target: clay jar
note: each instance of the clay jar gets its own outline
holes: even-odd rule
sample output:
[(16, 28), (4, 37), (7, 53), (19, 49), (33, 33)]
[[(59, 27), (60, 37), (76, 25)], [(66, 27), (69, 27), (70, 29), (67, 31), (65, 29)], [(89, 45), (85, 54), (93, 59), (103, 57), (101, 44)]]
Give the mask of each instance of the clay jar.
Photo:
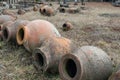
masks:
[(72, 14), (78, 13), (81, 11), (77, 8), (70, 8), (65, 11)]
[(4, 9), (2, 12), (3, 15), (9, 15), (17, 19), (17, 14), (16, 13), (11, 11), (7, 9)]
[(38, 11), (38, 7), (36, 6), (34, 6), (33, 9), (33, 11)]
[(80, 48), (79, 48), (72, 54), (67, 54), (62, 57), (59, 64), (59, 70), (60, 76), (62, 80), (108, 80), (108, 79), (112, 72), (113, 68), (111, 60), (109, 56), (102, 50), (96, 47), (92, 46), (84, 46)]
[(53, 37), (49, 38), (42, 43), (41, 47), (34, 50), (33, 52), (33, 56), (34, 62), (33, 60), (34, 65), (38, 71), (49, 72), (54, 73), (58, 72), (58, 67), (59, 61), (63, 55), (71, 53), (73, 51), (74, 51), (75, 46), (74, 48), (72, 42), (72, 41), (66, 38), (62, 37)]
[(112, 75), (109, 80), (120, 80), (120, 70), (119, 70), (114, 73)]
[(1, 25), (1, 41), (3, 38), (3, 30), (5, 27), (10, 25), (14, 23), (13, 21), (8, 21), (4, 23)]
[(0, 31), (0, 40), (2, 40), (2, 31)]
[(64, 13), (66, 12), (66, 8), (62, 7), (60, 7), (58, 8), (59, 12)]
[(14, 23), (14, 21), (8, 21), (4, 23), (1, 25), (1, 30), (5, 28), (5, 27), (10, 25)]
[(23, 15), (27, 12), (25, 10), (21, 9), (20, 8), (17, 12), (17, 14), (22, 15)]
[(17, 42), (20, 46), (21, 45), (23, 44), (26, 49), (31, 52), (37, 47), (40, 47), (41, 43), (46, 39), (50, 37), (56, 36), (60, 37), (60, 35), (58, 31), (57, 30), (54, 25), (47, 21), (43, 20), (36, 20), (32, 21), (28, 24), (26, 26), (22, 26), (18, 29), (17, 33), (16, 37), (17, 35)]
[(47, 16), (53, 16), (55, 13), (53, 8), (49, 6), (46, 5), (40, 8), (40, 13)]
[(112, 74), (109, 78), (108, 80), (120, 80), (120, 63), (114, 70)]
[(15, 21), (17, 19), (9, 15), (1, 15), (0, 18), (0, 24), (2, 24), (8, 21)]
[(69, 8), (69, 4), (60, 4), (60, 7), (65, 7)]
[(68, 22), (65, 22), (62, 26), (63, 31), (67, 31), (72, 29), (73, 27), (73, 26), (70, 22), (66, 21)]
[(16, 41), (16, 36), (17, 30), (20, 26), (24, 26), (28, 24), (30, 22), (27, 20), (18, 20), (16, 21), (11, 24), (7, 26), (4, 26), (2, 30), (3, 36), (3, 40), (8, 42), (9, 41), (17, 42)]

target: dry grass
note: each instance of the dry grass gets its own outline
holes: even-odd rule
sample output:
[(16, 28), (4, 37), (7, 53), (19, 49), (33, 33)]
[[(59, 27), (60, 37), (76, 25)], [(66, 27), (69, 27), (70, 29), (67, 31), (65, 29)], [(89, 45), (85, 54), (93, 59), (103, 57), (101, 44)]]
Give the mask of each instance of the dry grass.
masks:
[[(93, 45), (101, 48), (105, 51), (107, 52), (107, 53), (111, 58), (113, 62), (114, 66), (116, 66), (120, 61), (120, 16), (108, 16), (110, 13), (110, 15), (120, 14), (120, 9), (116, 7), (113, 7), (111, 4), (107, 3), (87, 3), (86, 6), (86, 10), (81, 10), (81, 13), (75, 14), (61, 13), (57, 12), (57, 15), (49, 17), (40, 15), (40, 13), (38, 12), (32, 12), (34, 11), (29, 12), (24, 15), (18, 16), (20, 20), (21, 19), (33, 20), (36, 19), (42, 19), (47, 20), (54, 24), (61, 34), (61, 35), (74, 41), (76, 45), (80, 46), (89, 45)], [(59, 75), (53, 75), (47, 74), (45, 75), (37, 72), (33, 66), (32, 63), (31, 53), (27, 52), (21, 45), (21, 47), (11, 43), (0, 42), (0, 79), (3, 80), (60, 80)], [(61, 28), (63, 23), (65, 22), (67, 21), (71, 22), (74, 26), (73, 30), (67, 31), (68, 32), (63, 32)], [(59, 6), (56, 4), (54, 4), (55, 7), (53, 8), (57, 8)], [(107, 14), (108, 15), (101, 16), (99, 16), (103, 14)]]

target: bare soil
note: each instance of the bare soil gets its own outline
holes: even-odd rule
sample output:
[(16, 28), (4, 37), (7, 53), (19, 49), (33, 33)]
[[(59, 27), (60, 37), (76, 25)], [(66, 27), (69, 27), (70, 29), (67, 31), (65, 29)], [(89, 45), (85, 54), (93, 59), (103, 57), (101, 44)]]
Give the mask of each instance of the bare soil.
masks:
[[(85, 45), (89, 45), (96, 46), (102, 49), (110, 56), (114, 66), (118, 65), (120, 62), (120, 7), (115, 7), (113, 6), (109, 3), (102, 3), (88, 2), (90, 3), (86, 3), (85, 7), (86, 9), (85, 10), (81, 10), (81, 12), (76, 14), (63, 13), (59, 13), (59, 11), (56, 12), (58, 13), (54, 16), (48, 17), (49, 16), (44, 16), (39, 13), (39, 11), (35, 12), (31, 11), (23, 15), (19, 15), (18, 18), (20, 19), (33, 20), (38, 19), (42, 19), (47, 20), (54, 24), (62, 36), (63, 36), (70, 39), (77, 45), (80, 47)], [(36, 70), (32, 64), (32, 60), (31, 53), (27, 52), (23, 46), (19, 46), (15, 44), (11, 43), (7, 43), (3, 41), (0, 41), (0, 80), (61, 80), (59, 74), (42, 74), (36, 71)], [(65, 22), (67, 21), (71, 22), (74, 26), (72, 30), (68, 31), (62, 31), (61, 26), (62, 28), (63, 23)], [(59, 5), (57, 3), (53, 3), (54, 10), (55, 9), (57, 9)], [(81, 7), (80, 3), (79, 5), (75, 6), (80, 8)]]

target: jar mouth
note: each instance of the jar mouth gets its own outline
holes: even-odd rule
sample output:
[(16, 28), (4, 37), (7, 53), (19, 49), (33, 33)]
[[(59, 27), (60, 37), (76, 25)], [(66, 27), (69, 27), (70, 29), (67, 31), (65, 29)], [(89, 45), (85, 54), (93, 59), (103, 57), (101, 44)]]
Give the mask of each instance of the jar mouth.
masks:
[(16, 39), (17, 37), (17, 42), (20, 46), (21, 45), (24, 43), (26, 36), (26, 30), (25, 26), (23, 26), (19, 27), (19, 29), (17, 30)]
[(2, 30), (2, 26), (0, 24), (0, 32)]
[(60, 61), (59, 66), (59, 72), (61, 76), (62, 79), (65, 80), (78, 80), (78, 78), (82, 77), (82, 67), (81, 63), (78, 59), (77, 57), (72, 54), (66, 54), (65, 57), (64, 55)]
[(75, 61), (71, 59), (67, 59), (65, 64), (64, 67), (67, 74), (70, 78), (74, 78), (77, 72), (77, 69)]
[(7, 41), (8, 42), (10, 38), (11, 34), (9, 29), (10, 28), (7, 27), (3, 28), (2, 32), (4, 41)]
[(39, 53), (35, 53), (36, 62), (37, 62), (40, 67), (43, 67), (44, 65), (44, 59), (43, 55)]
[(47, 59), (48, 59), (46, 53), (40, 50), (42, 49), (39, 48), (37, 49), (35, 49), (34, 52), (33, 57), (34, 61), (34, 65), (37, 69), (42, 71), (45, 72), (47, 68), (48, 64)]

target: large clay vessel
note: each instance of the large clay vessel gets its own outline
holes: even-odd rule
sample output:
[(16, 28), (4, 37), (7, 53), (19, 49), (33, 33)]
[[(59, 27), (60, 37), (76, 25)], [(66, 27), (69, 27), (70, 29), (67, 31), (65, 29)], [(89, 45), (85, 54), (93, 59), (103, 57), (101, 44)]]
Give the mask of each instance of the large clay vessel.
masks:
[(44, 40), (50, 37), (56, 36), (60, 37), (60, 35), (58, 31), (57, 30), (54, 25), (47, 21), (43, 20), (35, 20), (33, 21), (32, 21), (28, 24), (26, 26), (22, 26), (18, 29), (17, 33), (16, 37), (17, 35), (17, 42), (20, 46), (21, 45), (23, 44), (26, 49), (31, 52), (32, 51), (37, 47), (41, 47), (40, 46)]
[(38, 11), (38, 7), (36, 6), (34, 6), (33, 9), (33, 11)]
[(14, 23), (13, 21), (8, 21), (4, 23), (0, 26), (1, 36), (1, 40), (3, 40), (3, 30), (5, 27), (10, 25)]
[(12, 41), (16, 42), (16, 36), (17, 30), (19, 27), (27, 25), (29, 22), (28, 20), (18, 20), (16, 21), (11, 24), (7, 26), (4, 26), (2, 30), (3, 36), (3, 40), (9, 42), (7, 41)]
[(8, 21), (15, 21), (17, 19), (9, 15), (0, 15), (0, 24), (2, 24)]
[(90, 46), (84, 46), (80, 48), (79, 48), (72, 54), (67, 54), (62, 57), (59, 64), (59, 70), (60, 76), (62, 80), (108, 80), (108, 79), (112, 72), (113, 68), (111, 60), (109, 56), (102, 50), (96, 47)]
[(112, 74), (109, 78), (108, 80), (120, 80), (120, 63), (114, 70)]
[(18, 15), (23, 15), (27, 12), (25, 10), (21, 9), (20, 8), (17, 12)]
[(14, 12), (7, 9), (4, 9), (2, 12), (3, 15), (9, 15), (17, 19), (17, 14)]
[(49, 6), (45, 5), (46, 6), (41, 7), (39, 11), (42, 15), (51, 16), (55, 15), (55, 12), (53, 8)]
[(62, 26), (63, 31), (67, 31), (72, 29), (73, 27), (73, 26), (70, 22), (66, 21), (68, 22), (65, 22)]
[(1, 25), (1, 30), (5, 27), (10, 25), (14, 23), (14, 21), (8, 21), (4, 23)]
[(58, 67), (59, 61), (63, 55), (67, 54), (72, 53), (73, 50), (74, 52), (75, 47), (72, 46), (74, 46), (71, 41), (72, 40), (67, 39), (63, 37), (53, 37), (49, 38), (42, 43), (41, 47), (34, 50), (33, 52), (33, 56), (34, 62), (33, 60), (34, 65), (38, 71), (49, 72), (54, 73), (58, 72)]
[(0, 40), (2, 40), (2, 31), (0, 31)]

